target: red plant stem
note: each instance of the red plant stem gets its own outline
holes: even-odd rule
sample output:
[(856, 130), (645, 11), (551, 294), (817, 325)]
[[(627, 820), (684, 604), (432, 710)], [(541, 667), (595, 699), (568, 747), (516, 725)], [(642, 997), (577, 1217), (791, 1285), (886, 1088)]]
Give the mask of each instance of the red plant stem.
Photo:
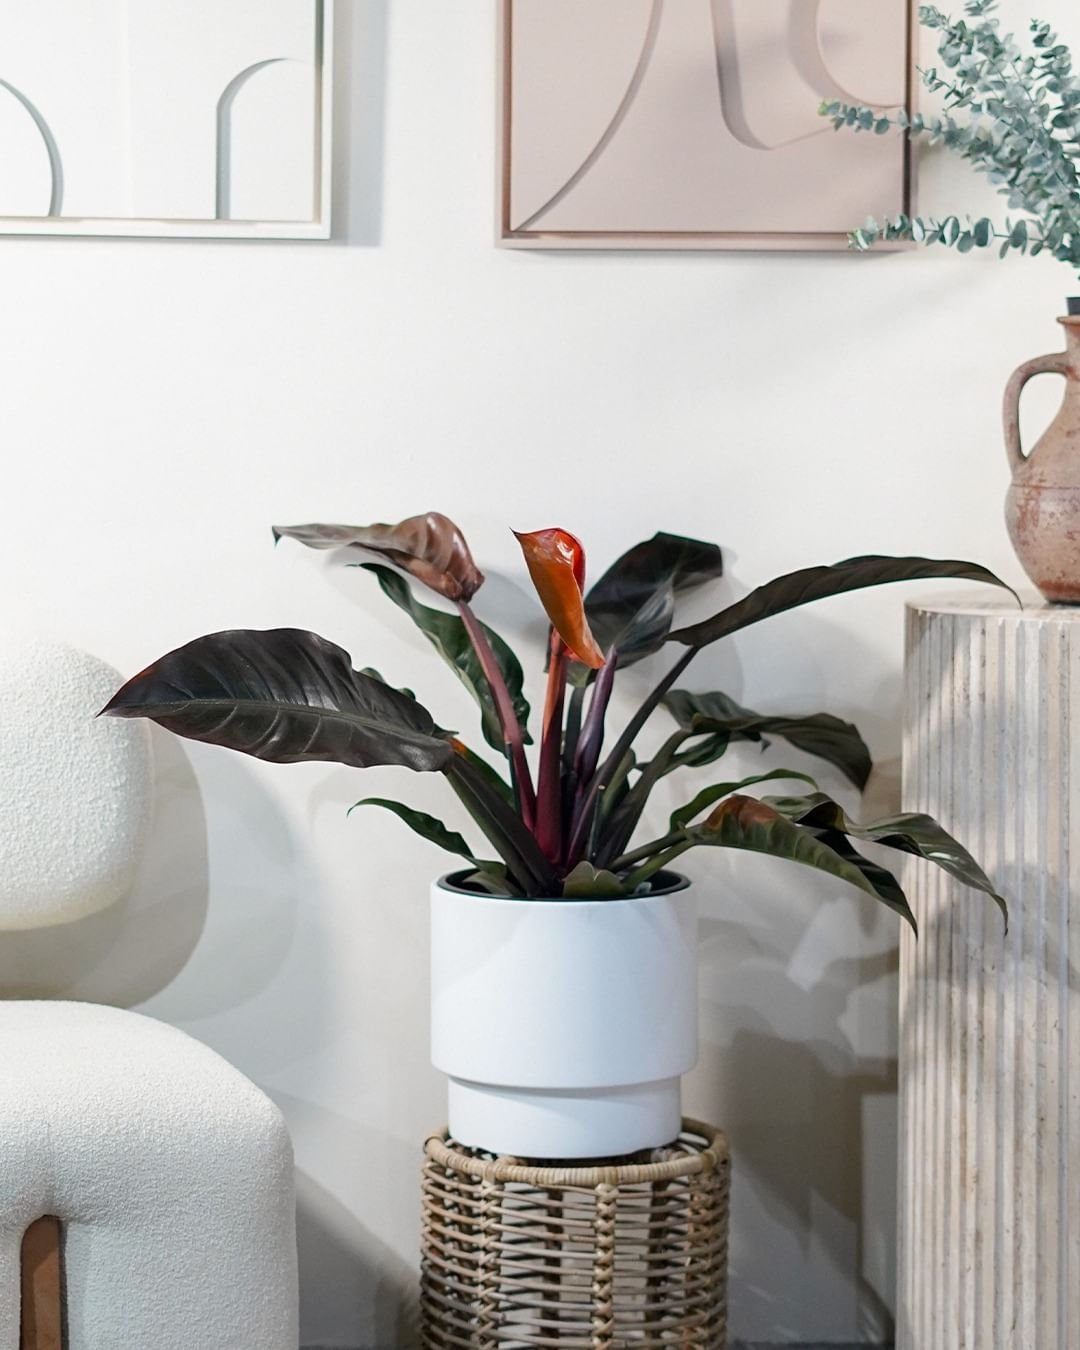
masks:
[(662, 678), (643, 702), (629, 722), (599, 769), (593, 776), (577, 810), (567, 854), (568, 859), (576, 859), (587, 841), (593, 815), (599, 802), (600, 793), (610, 779), (648, 719), (697, 653), (698, 647), (688, 647), (686, 651)]
[(457, 604), (465, 627), (492, 693), (511, 763), (519, 813), (524, 824), (530, 831), (534, 830), (536, 815), (536, 798), (520, 725), (506, 684), (486, 633), (467, 601), (461, 600)]
[(551, 636), (550, 656), (541, 742), (537, 793), (536, 838), (542, 852), (552, 862), (559, 862), (562, 840), (562, 749), (563, 717), (567, 670), (566, 645), (553, 629)]

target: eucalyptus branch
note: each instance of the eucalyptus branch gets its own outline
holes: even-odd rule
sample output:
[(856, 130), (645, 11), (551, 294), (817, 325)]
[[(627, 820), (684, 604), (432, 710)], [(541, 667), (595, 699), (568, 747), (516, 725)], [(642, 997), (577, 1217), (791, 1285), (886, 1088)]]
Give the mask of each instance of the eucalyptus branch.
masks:
[[(1059, 260), (1080, 268), (1080, 177), (1074, 148), (1080, 145), (1080, 79), (1074, 76), (1071, 54), (1043, 20), (1030, 21), (1032, 54), (1025, 54), (1012, 34), (1001, 35), (992, 14), (997, 0), (966, 0), (965, 12), (976, 24), (950, 18), (934, 6), (923, 5), (918, 13), (923, 26), (939, 32), (938, 51), (947, 75), (932, 67), (918, 72), (927, 88), (945, 98), (945, 114), (933, 117), (901, 110), (891, 113), (839, 101), (824, 102), (819, 110), (836, 128), (883, 134), (896, 128), (912, 139), (923, 137), (960, 155), (998, 187), (1012, 209), (1022, 210), (1027, 217), (998, 227), (985, 217), (963, 227), (955, 215), (939, 220), (900, 215), (879, 225), (874, 219), (849, 234), (852, 248), (864, 250), (883, 240), (907, 240), (923, 244), (943, 244), (963, 252), (996, 244), (1002, 257), (1014, 250), (1035, 255), (1045, 250)], [(953, 115), (962, 111), (971, 119), (966, 124)]]

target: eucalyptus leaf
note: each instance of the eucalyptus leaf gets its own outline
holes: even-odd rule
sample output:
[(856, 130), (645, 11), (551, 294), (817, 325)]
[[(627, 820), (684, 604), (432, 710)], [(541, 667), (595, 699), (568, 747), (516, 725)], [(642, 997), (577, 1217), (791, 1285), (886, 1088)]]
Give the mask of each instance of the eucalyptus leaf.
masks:
[[(374, 575), (385, 595), (409, 616), (470, 693), (481, 709), (483, 735), (488, 744), (503, 753), (506, 749), (494, 697), (464, 623), (458, 615), (426, 606), (417, 601), (407, 580), (398, 573), (380, 564), (356, 564)], [(505, 681), (526, 744), (530, 743), (527, 726), (530, 707), (522, 692), (524, 679), (520, 663), (505, 641), (486, 625), (482, 625)]]
[(997, 0), (965, 0), (963, 17), (953, 17), (932, 4), (917, 6), (921, 25), (937, 34), (938, 54), (946, 73), (931, 66), (919, 69), (922, 82), (941, 106), (940, 115), (909, 114), (903, 109), (890, 113), (839, 100), (823, 101), (818, 110), (835, 128), (882, 134), (893, 126), (911, 138), (926, 135), (932, 145), (941, 145), (962, 158), (993, 184), (1011, 209), (1025, 213), (1019, 220), (1007, 215), (999, 227), (985, 217), (963, 227), (957, 216), (917, 218), (901, 215), (881, 224), (871, 220), (849, 235), (853, 247), (865, 250), (879, 241), (905, 240), (953, 248), (962, 253), (1000, 241), (999, 256), (1004, 259), (1013, 250), (1036, 256), (1045, 250), (1074, 269), (1080, 266), (1080, 177), (1077, 148), (1080, 143), (1080, 83), (1073, 71), (1072, 53), (1042, 20), (1029, 21), (1030, 46), (1027, 50), (1013, 33), (1003, 31), (996, 13)]

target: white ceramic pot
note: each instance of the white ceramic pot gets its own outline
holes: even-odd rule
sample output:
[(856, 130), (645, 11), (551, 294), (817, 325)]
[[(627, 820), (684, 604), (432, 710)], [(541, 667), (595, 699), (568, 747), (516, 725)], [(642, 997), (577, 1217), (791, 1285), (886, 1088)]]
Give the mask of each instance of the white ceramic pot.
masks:
[(697, 1059), (697, 921), (695, 897), (681, 877), (660, 895), (618, 900), (530, 900), (490, 897), (455, 889), (450, 877), (432, 887), (432, 1062), (449, 1077), (449, 1124), (452, 1137), (466, 1145), (527, 1158), (609, 1157), (671, 1142), (681, 1126), (680, 1078)]

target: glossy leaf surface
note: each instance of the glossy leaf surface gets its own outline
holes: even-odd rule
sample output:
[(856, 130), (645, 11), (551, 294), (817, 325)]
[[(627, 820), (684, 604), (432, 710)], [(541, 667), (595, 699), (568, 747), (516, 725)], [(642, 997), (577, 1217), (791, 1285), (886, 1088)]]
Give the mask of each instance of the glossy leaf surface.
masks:
[(739, 793), (726, 798), (703, 823), (686, 828), (684, 842), (640, 867), (626, 879), (627, 888), (666, 866), (678, 854), (697, 845), (745, 850), (800, 863), (845, 881), (876, 899), (882, 898), (861, 870), (822, 842), (812, 831), (801, 829), (765, 802)]
[(661, 648), (672, 625), (677, 595), (720, 577), (723, 572), (722, 550), (715, 545), (676, 535), (661, 532), (633, 547), (616, 560), (586, 594), (585, 608), (588, 621), (598, 644), (604, 652), (617, 651), (622, 669)]
[(993, 884), (966, 848), (929, 816), (921, 813), (906, 813), (865, 823), (853, 822), (838, 804), (822, 792), (800, 797), (768, 798), (769, 804), (787, 818), (803, 826), (820, 831), (834, 831), (849, 837), (891, 848), (930, 861), (964, 884), (986, 894), (995, 901), (1007, 922), (1007, 907), (1004, 898), (994, 890)]
[(225, 747), (275, 762), (332, 761), (356, 767), (399, 765), (420, 771), (444, 770), (455, 756), (448, 741), (440, 737), (429, 713), (419, 703), (380, 681), (354, 670), (346, 651), (314, 633), (295, 629), (231, 630), (200, 638), (164, 656), (125, 684), (102, 711), (120, 717), (146, 717), (180, 736)]
[(555, 870), (542, 853), (533, 834), (527, 829), (514, 808), (491, 783), (488, 775), (479, 770), (470, 756), (456, 751), (446, 769), (447, 779), (467, 810), (505, 864), (517, 887), (526, 895), (550, 897), (559, 894), (560, 883)]
[(794, 771), (781, 768), (776, 770), (734, 781), (717, 783), (704, 788), (688, 803), (671, 814), (669, 824), (671, 831), (680, 830), (687, 826), (703, 811), (725, 797), (762, 782), (780, 780), (801, 780), (816, 786), (808, 776)]
[(573, 657), (591, 669), (599, 669), (604, 663), (604, 655), (591, 631), (585, 613), (582, 591), (585, 560), (581, 543), (569, 532), (558, 528), (525, 533), (514, 532), (523, 553), (531, 578), (553, 627)]
[(474, 561), (463, 533), (448, 517), (435, 511), (408, 518), (396, 524), (379, 523), (363, 526), (328, 524), (312, 524), (272, 527), (275, 540), (286, 537), (316, 549), (359, 548), (376, 554), (415, 577), (420, 582), (451, 600), (469, 600), (483, 583), (484, 578)]
[[(676, 689), (665, 696), (663, 703), (681, 727), (691, 735), (715, 735), (725, 738), (762, 741), (769, 735), (777, 736), (799, 750), (822, 759), (836, 767), (860, 790), (866, 785), (872, 766), (869, 750), (855, 726), (830, 714), (820, 713), (803, 716), (763, 715), (742, 707), (723, 692), (699, 694)], [(689, 762), (700, 763), (700, 758)]]
[[(406, 578), (384, 566), (370, 563), (358, 565), (375, 575), (383, 592), (410, 617), (480, 706), (483, 734), (489, 745), (500, 751), (505, 751), (504, 739), (494, 697), (464, 623), (458, 615), (425, 606), (416, 600)], [(526, 724), (531, 709), (523, 694), (523, 671), (518, 659), (506, 643), (491, 629), (484, 626), (491, 648), (505, 681), (525, 743), (530, 743)]]
[(348, 815), (361, 806), (374, 806), (382, 808), (394, 814), (422, 838), (451, 853), (462, 857), (473, 863), (478, 861), (461, 834), (448, 828), (443, 822), (432, 816), (409, 807), (392, 799), (373, 797), (362, 799), (349, 808)]
[(563, 882), (562, 895), (567, 898), (616, 898), (625, 894), (621, 880), (611, 872), (597, 869), (584, 860), (572, 869)]
[(750, 592), (746, 597), (704, 621), (672, 631), (668, 638), (695, 648), (700, 648), (764, 619), (818, 600), (869, 587), (903, 581), (950, 578), (982, 582), (1012, 590), (985, 567), (965, 561), (870, 555), (851, 558), (832, 565), (810, 567), (777, 578)]

